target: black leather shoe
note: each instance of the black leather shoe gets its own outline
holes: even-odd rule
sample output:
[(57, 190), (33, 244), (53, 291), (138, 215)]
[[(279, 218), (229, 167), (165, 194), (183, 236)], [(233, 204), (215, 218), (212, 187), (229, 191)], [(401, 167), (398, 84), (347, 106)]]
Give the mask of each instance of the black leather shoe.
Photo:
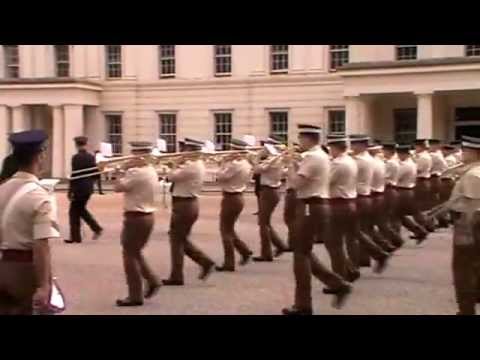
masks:
[(141, 306), (143, 305), (143, 301), (131, 301), (131, 300), (127, 298), (128, 299), (120, 299), (116, 301), (116, 305), (119, 307), (134, 307)]
[(235, 270), (235, 268), (231, 267), (227, 267), (223, 265), (224, 266), (215, 266), (215, 270), (219, 272), (234, 272)]
[(100, 230), (94, 233), (93, 238), (92, 236), (92, 240), (94, 240), (94, 241), (99, 239), (102, 235), (103, 234), (103, 230), (104, 229)]
[(283, 315), (292, 316), (300, 316), (305, 315), (303, 316), (313, 315), (313, 310), (311, 309), (297, 309), (297, 308), (293, 306), (291, 307), (282, 309), (282, 313)]
[(251, 253), (245, 256), (242, 256), (241, 260), (239, 261), (239, 265), (244, 266), (248, 263), (249, 263), (252, 257), (252, 254)]
[(156, 295), (161, 287), (161, 284), (151, 284), (147, 285), (147, 288), (145, 292), (144, 297), (145, 299), (149, 299)]
[(203, 266), (198, 278), (201, 280), (205, 281), (211, 274), (215, 266), (214, 262), (204, 267)]
[(335, 297), (332, 302), (332, 306), (337, 309), (339, 309), (343, 307), (346, 301), (351, 294), (352, 292), (352, 287), (348, 285), (341, 289), (337, 290), (337, 291), (334, 295), (336, 296)]
[(264, 258), (260, 256), (256, 256), (258, 257), (253, 257), (252, 260), (256, 262), (273, 262), (273, 258)]
[(353, 283), (361, 277), (361, 273), (359, 271), (355, 271), (347, 274), (345, 279), (349, 282)]
[(277, 258), (280, 257), (284, 252), (285, 254), (285, 250), (283, 249), (276, 249), (274, 253), (274, 258)]
[(292, 253), (294, 251), (293, 248), (289, 247), (283, 250), (283, 251), (287, 253)]
[(181, 280), (166, 279), (162, 280), (162, 285), (167, 286), (182, 286), (184, 285), (184, 281), (182, 280)]
[(340, 289), (324, 288), (323, 288), (322, 292), (327, 295), (334, 295), (338, 294), (341, 290)]
[(65, 238), (64, 243), (70, 244), (77, 243), (81, 243), (81, 240), (72, 240), (66, 239)]
[(421, 244), (423, 242), (427, 239), (427, 234), (420, 234), (422, 235), (418, 235), (410, 236), (410, 238), (416, 240), (417, 245)]
[(389, 258), (390, 260), (390, 255), (388, 255), (383, 258), (383, 259), (377, 261), (374, 267), (373, 272), (379, 274), (383, 272), (384, 272), (387, 267), (388, 263)]

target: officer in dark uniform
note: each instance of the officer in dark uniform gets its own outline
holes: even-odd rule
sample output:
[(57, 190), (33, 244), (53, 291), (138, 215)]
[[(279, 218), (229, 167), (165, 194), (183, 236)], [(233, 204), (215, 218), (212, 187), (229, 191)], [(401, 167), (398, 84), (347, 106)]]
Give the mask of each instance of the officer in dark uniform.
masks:
[[(71, 202), (69, 211), (70, 227), (70, 240), (65, 240), (66, 243), (82, 243), (81, 232), (81, 225), (80, 220), (83, 219), (89, 226), (94, 233), (94, 240), (98, 239), (103, 230), (87, 209), (86, 206), (94, 190), (95, 177), (84, 177), (84, 178), (70, 181), (70, 185), (68, 195)], [(72, 171), (76, 171), (89, 168), (95, 168), (96, 164), (95, 157), (86, 150), (88, 138), (83, 136), (74, 138), (78, 153), (72, 157)], [(81, 174), (88, 174), (88, 171)], [(91, 171), (95, 172), (96, 170)]]
[(12, 152), (12, 154), (9, 155), (4, 159), (0, 176), (0, 184), (7, 180), (15, 174), (18, 170), (18, 165), (17, 161)]

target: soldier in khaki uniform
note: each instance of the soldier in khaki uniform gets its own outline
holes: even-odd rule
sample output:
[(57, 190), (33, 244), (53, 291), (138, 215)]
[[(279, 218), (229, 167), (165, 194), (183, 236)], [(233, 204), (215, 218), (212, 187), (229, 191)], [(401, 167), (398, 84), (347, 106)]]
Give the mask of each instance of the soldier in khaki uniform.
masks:
[(480, 138), (476, 138), (464, 136), (462, 140), (463, 160), (468, 166), (466, 171), (457, 182), (448, 203), (448, 209), (452, 210), (454, 221), (453, 248), (453, 259), (452, 263), (455, 292), (460, 315), (476, 315), (475, 307), (478, 296), (478, 287), (480, 280), (480, 164)]
[[(297, 196), (296, 222), (295, 226), (296, 234), (294, 238), (294, 262), (293, 266), (296, 284), (295, 293), (295, 301), (293, 307), (283, 309), (283, 315), (307, 315), (312, 314), (311, 279), (312, 274), (334, 291), (335, 295), (333, 306), (340, 308), (351, 291), (351, 286), (340, 276), (332, 272), (324, 266), (312, 251), (315, 233), (312, 229), (318, 229), (318, 221), (328, 222), (329, 214), (328, 198), (329, 188), (329, 175), (330, 167), (328, 155), (320, 148), (320, 128), (312, 125), (299, 125), (299, 142), (304, 151), (301, 162), (297, 165), (296, 176), (292, 179)], [(328, 229), (323, 227), (324, 231)]]
[(401, 219), (397, 216), (398, 198), (398, 192), (395, 187), (396, 187), (398, 181), (399, 161), (396, 151), (397, 145), (396, 143), (383, 143), (383, 153), (385, 160), (385, 199), (388, 205), (387, 208), (387, 213), (391, 227), (394, 230), (401, 240), (401, 244), (405, 243), (401, 236)]
[[(358, 169), (357, 165), (353, 158), (347, 154), (348, 144), (347, 146), (348, 138), (340, 136), (329, 136), (327, 139), (330, 153), (332, 157), (329, 182), (329, 198), (328, 202), (330, 207), (329, 230), (328, 235), (325, 239), (325, 246), (330, 255), (333, 271), (349, 282), (355, 282), (360, 276), (360, 272), (353, 263), (352, 259), (347, 258), (344, 248), (346, 243), (347, 239), (355, 237), (356, 200), (357, 196), (356, 181)], [(324, 293), (331, 294), (333, 289), (324, 289)]]
[[(155, 194), (158, 177), (155, 168), (144, 160), (140, 158), (132, 161), (124, 177), (118, 179), (114, 185), (114, 192), (124, 193), (124, 220), (121, 238), (123, 250), (123, 262), (128, 288), (128, 298), (117, 300), (117, 306), (142, 306), (144, 298), (150, 298), (157, 292), (161, 285), (160, 281), (150, 268), (142, 254), (142, 250), (146, 245), (153, 230), (155, 221), (154, 214), (156, 210), (155, 201)], [(149, 155), (154, 147), (148, 142), (131, 142), (132, 155)], [(147, 289), (143, 292), (143, 279), (147, 284)]]
[[(168, 173), (167, 177), (169, 181), (173, 181), (174, 185), (172, 196), (172, 216), (170, 224), (171, 265), (172, 267), (169, 279), (163, 280), (163, 284), (169, 286), (182, 286), (184, 283), (183, 267), (184, 263), (184, 254), (189, 257), (202, 268), (198, 279), (206, 280), (214, 269), (214, 261), (205, 254), (192, 243), (189, 238), (192, 229), (199, 216), (199, 202), (198, 197), (201, 192), (205, 176), (206, 170), (203, 160), (198, 159), (196, 160), (187, 160), (184, 164)], [(200, 151), (204, 143), (194, 139), (186, 138), (184, 142), (184, 151)]]
[[(253, 253), (244, 242), (240, 240), (235, 230), (235, 225), (245, 205), (244, 192), (250, 182), (252, 167), (248, 161), (240, 154), (222, 165), (216, 175), (217, 181), (220, 185), (223, 194), (220, 213), (220, 230), (224, 251), (224, 265), (215, 268), (218, 271), (227, 271), (231, 272), (235, 271), (235, 249), (239, 252), (241, 256), (240, 266), (248, 263)], [(231, 150), (244, 150), (248, 148), (248, 144), (241, 140), (231, 139)]]
[(371, 186), (373, 174), (374, 159), (367, 152), (369, 137), (365, 135), (349, 135), (353, 158), (357, 164), (358, 169), (357, 178), (357, 200), (356, 237), (348, 240), (347, 244), (350, 258), (355, 260), (357, 266), (370, 267), (370, 257), (377, 261), (374, 271), (379, 273), (385, 270), (389, 258), (389, 254), (381, 249), (372, 239), (372, 201), (371, 194), (372, 190)]
[(396, 209), (398, 219), (400, 219), (403, 226), (412, 232), (419, 243), (426, 239), (428, 232), (424, 227), (419, 224), (412, 218), (410, 216), (415, 217), (419, 211), (415, 198), (415, 190), (417, 178), (417, 164), (412, 160), (410, 152), (411, 146), (409, 145), (399, 145), (397, 148), (397, 152), (399, 160), (398, 178), (395, 187), (398, 194), (398, 201)]
[(40, 184), (38, 178), (41, 174), (45, 158), (45, 142), (48, 136), (41, 129), (11, 134), (9, 139), (13, 147), (13, 153), (19, 167), (18, 171), (8, 180), (0, 186), (0, 315), (32, 315), (35, 308), (42, 309), (48, 306), (51, 292), (52, 280), (51, 260), (49, 240), (60, 237), (56, 220), (54, 200)]
[[(271, 223), (272, 215), (280, 200), (280, 193), (279, 191), (284, 171), (284, 166), (278, 161), (269, 161), (268, 159), (254, 166), (254, 173), (260, 175), (259, 210), (259, 223), (261, 243), (261, 255), (253, 258), (253, 260), (259, 262), (269, 262), (273, 261), (272, 245), (276, 247), (275, 257), (279, 256), (287, 250), (287, 246), (273, 227)], [(269, 139), (264, 143), (274, 145), (279, 145), (280, 143), (274, 139)]]
[[(441, 190), (442, 186), (441, 181), (441, 175), (445, 172), (448, 167), (442, 152), (441, 147), (441, 141), (437, 139), (432, 139), (429, 141), (430, 145), (429, 153), (432, 159), (431, 178), (430, 182), (431, 184), (432, 202), (431, 207), (438, 206), (441, 202)], [(449, 223), (444, 213), (435, 219), (437, 219), (439, 228), (448, 228)]]
[[(455, 179), (454, 175), (447, 173), (440, 175), (441, 184), (440, 193), (440, 203), (446, 202), (450, 197), (453, 189), (455, 185)], [(447, 167), (447, 169), (455, 166), (460, 163), (458, 163), (454, 153), (456, 149), (454, 145), (443, 145), (442, 149)], [(445, 215), (449, 223), (451, 223), (451, 218), (450, 220), (448, 214)]]
[[(293, 250), (293, 237), (295, 234), (294, 226), (295, 226), (296, 199), (296, 194), (295, 190), (293, 186), (293, 178), (295, 175), (295, 170), (293, 166), (289, 166), (286, 170), (286, 191), (284, 201), (284, 206), (283, 219), (286, 225), (288, 230), (287, 245), (288, 249), (285, 251), (292, 252)], [(298, 153), (301, 153), (301, 150), (298, 144), (294, 144)]]

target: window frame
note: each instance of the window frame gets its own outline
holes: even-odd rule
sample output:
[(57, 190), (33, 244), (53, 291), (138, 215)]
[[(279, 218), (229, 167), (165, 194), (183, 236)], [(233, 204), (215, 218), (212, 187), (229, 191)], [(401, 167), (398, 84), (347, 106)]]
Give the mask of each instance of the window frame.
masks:
[[(215, 45), (213, 46), (214, 58), (214, 76), (217, 77), (227, 77), (232, 75), (233, 63), (233, 46), (231, 45)], [(219, 67), (218, 60), (221, 59), (229, 59), (229, 63), (228, 67), (230, 68), (230, 72), (219, 72), (218, 69), (218, 65)], [(229, 52), (228, 54), (218, 54), (217, 49), (221, 46), (228, 46), (230, 47)]]
[[(338, 68), (350, 62), (350, 45), (328, 45), (328, 61), (329, 71), (331, 72), (335, 72), (339, 69)], [(338, 54), (342, 55), (346, 54), (346, 61), (340, 57), (333, 56)], [(347, 47), (339, 48), (333, 48), (338, 46), (345, 46)]]
[[(342, 107), (337, 107), (339, 108), (330, 108), (326, 109), (327, 113), (327, 123), (328, 135), (338, 135), (345, 136), (346, 134), (346, 109)], [(335, 114), (333, 113), (343, 113), (343, 131), (332, 131), (332, 119), (331, 114)]]
[[(123, 46), (121, 45), (105, 45), (105, 66), (106, 78), (109, 79), (121, 79), (123, 76)], [(109, 50), (111, 46), (118, 46), (120, 51), (119, 52), (120, 61), (110, 61), (109, 56), (110, 53)], [(112, 66), (119, 66), (119, 76), (112, 76), (111, 67)]]
[[(418, 58), (418, 45), (395, 45), (395, 57), (396, 61), (406, 61), (417, 60)], [(404, 53), (403, 55), (399, 52), (404, 51), (413, 50), (414, 48), (414, 57), (411, 57), (411, 54)]]
[[(158, 121), (158, 137), (166, 141), (167, 149), (167, 153), (173, 153), (177, 151), (178, 126), (178, 111), (157, 111)], [(170, 124), (165, 126), (174, 127), (175, 131), (173, 132), (162, 132), (162, 116), (173, 116), (174, 122), (173, 126)], [(173, 137), (173, 141), (169, 141), (169, 137)]]
[[(277, 136), (281, 135), (284, 139), (285, 143), (288, 143), (289, 138), (290, 122), (290, 110), (288, 109), (276, 108), (278, 109), (267, 109), (268, 118), (269, 130), (269, 136), (275, 135)], [(286, 115), (286, 131), (274, 131), (274, 127), (272, 115), (274, 114), (278, 114), (281, 113), (285, 113)]]
[[(159, 78), (175, 78), (176, 76), (177, 65), (176, 62), (176, 54), (177, 52), (176, 45), (158, 45), (158, 66)], [(169, 56), (163, 56), (162, 53), (162, 47), (164, 46), (172, 46), (173, 48), (173, 55)], [(164, 65), (167, 66), (173, 66), (173, 72), (174, 73), (164, 73), (163, 70)], [(163, 61), (173, 61), (173, 65), (172, 64), (168, 65), (163, 63)]]
[[(70, 62), (71, 57), (70, 54), (70, 46), (68, 45), (54, 45), (54, 50), (55, 70), (55, 76), (58, 78), (66, 78), (70, 77), (70, 69), (71, 71)], [(66, 48), (67, 60), (59, 60), (58, 51), (58, 50), (60, 46), (65, 46)], [(63, 65), (61, 64), (66, 64), (67, 66), (66, 67), (67, 71), (66, 75), (60, 75), (59, 66), (59, 65)]]
[[(213, 128), (214, 136), (213, 136), (215, 144), (218, 150), (226, 150), (230, 149), (230, 145), (233, 134), (233, 110), (212, 110), (213, 118)], [(220, 124), (224, 127), (228, 126), (230, 131), (218, 131), (219, 126), (218, 121), (221, 120), (223, 121), (228, 120), (230, 124)], [(216, 117), (220, 115), (228, 115), (230, 119), (219, 119)], [(218, 141), (220, 137), (223, 141)], [(218, 145), (221, 145), (221, 148), (218, 148)]]
[[(5, 78), (10, 79), (16, 79), (20, 78), (20, 49), (19, 45), (3, 45), (4, 65), (4, 70)], [(13, 58), (10, 53), (8, 49), (15, 49), (16, 51), (16, 63), (9, 61)], [(15, 75), (12, 76), (12, 72), (11, 74), (12, 68), (15, 72)]]
[[(465, 45), (465, 56), (468, 57), (473, 57), (480, 56), (480, 45)], [(471, 52), (470, 54), (468, 53)]]
[[(269, 45), (270, 74), (288, 74), (290, 69), (290, 45)], [(276, 56), (285, 56), (286, 54), (286, 68), (276, 69), (274, 69), (275, 57)], [(275, 50), (275, 52), (273, 46), (287, 46), (286, 50)]]
[[(105, 126), (105, 137), (107, 142), (112, 144), (112, 150), (113, 156), (118, 156), (123, 154), (123, 150), (124, 146), (123, 141), (123, 133), (124, 127), (123, 112), (104, 112)], [(120, 132), (111, 132), (110, 120), (111, 120), (110, 116), (118, 116), (120, 119)], [(118, 142), (112, 141), (112, 137), (117, 137), (121, 140)], [(121, 151), (115, 151), (119, 149)]]

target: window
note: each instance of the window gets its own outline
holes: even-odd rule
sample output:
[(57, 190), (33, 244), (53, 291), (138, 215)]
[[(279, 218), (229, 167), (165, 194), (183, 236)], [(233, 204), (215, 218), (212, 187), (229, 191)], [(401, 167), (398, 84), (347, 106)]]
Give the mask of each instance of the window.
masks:
[(58, 77), (68, 77), (69, 75), (69, 46), (67, 45), (55, 45), (54, 48), (55, 53), (56, 75)]
[(229, 145), (231, 141), (232, 135), (232, 113), (228, 112), (214, 112), (215, 128), (215, 142), (219, 150), (225, 150), (229, 149)]
[(165, 140), (167, 145), (167, 152), (176, 152), (176, 132), (177, 134), (176, 113), (163, 113), (159, 115), (159, 137)]
[(232, 49), (231, 45), (214, 45), (215, 57), (215, 76), (230, 75), (232, 68)]
[(122, 114), (107, 114), (105, 116), (107, 124), (106, 123), (107, 135), (107, 142), (112, 144), (112, 150), (113, 154), (117, 155), (121, 155), (123, 151), (122, 140)]
[(466, 54), (466, 56), (480, 56), (480, 45), (466, 45), (466, 50), (465, 48)]
[(283, 138), (285, 142), (288, 142), (288, 111), (272, 111), (269, 113), (270, 117), (270, 135), (274, 135)]
[(330, 68), (331, 70), (335, 70), (343, 65), (348, 63), (349, 61), (349, 45), (330, 45)]
[(106, 45), (106, 65), (107, 67), (106, 72), (108, 78), (120, 78), (122, 75), (122, 62), (121, 45)]
[(19, 78), (19, 50), (18, 45), (4, 45), (5, 70), (5, 78)]
[(176, 72), (175, 65), (175, 45), (159, 45), (159, 67), (160, 77), (174, 77)]
[(336, 135), (345, 135), (345, 111), (343, 110), (332, 110), (328, 111), (328, 124), (329, 134)]
[(417, 59), (417, 46), (415, 45), (396, 45), (396, 59), (399, 60), (413, 60)]
[(394, 136), (397, 143), (412, 143), (416, 139), (417, 129), (417, 109), (413, 108), (411, 109), (398, 109), (394, 110), (394, 114), (395, 132)]
[(283, 73), (288, 72), (289, 62), (288, 45), (271, 45), (271, 73)]

